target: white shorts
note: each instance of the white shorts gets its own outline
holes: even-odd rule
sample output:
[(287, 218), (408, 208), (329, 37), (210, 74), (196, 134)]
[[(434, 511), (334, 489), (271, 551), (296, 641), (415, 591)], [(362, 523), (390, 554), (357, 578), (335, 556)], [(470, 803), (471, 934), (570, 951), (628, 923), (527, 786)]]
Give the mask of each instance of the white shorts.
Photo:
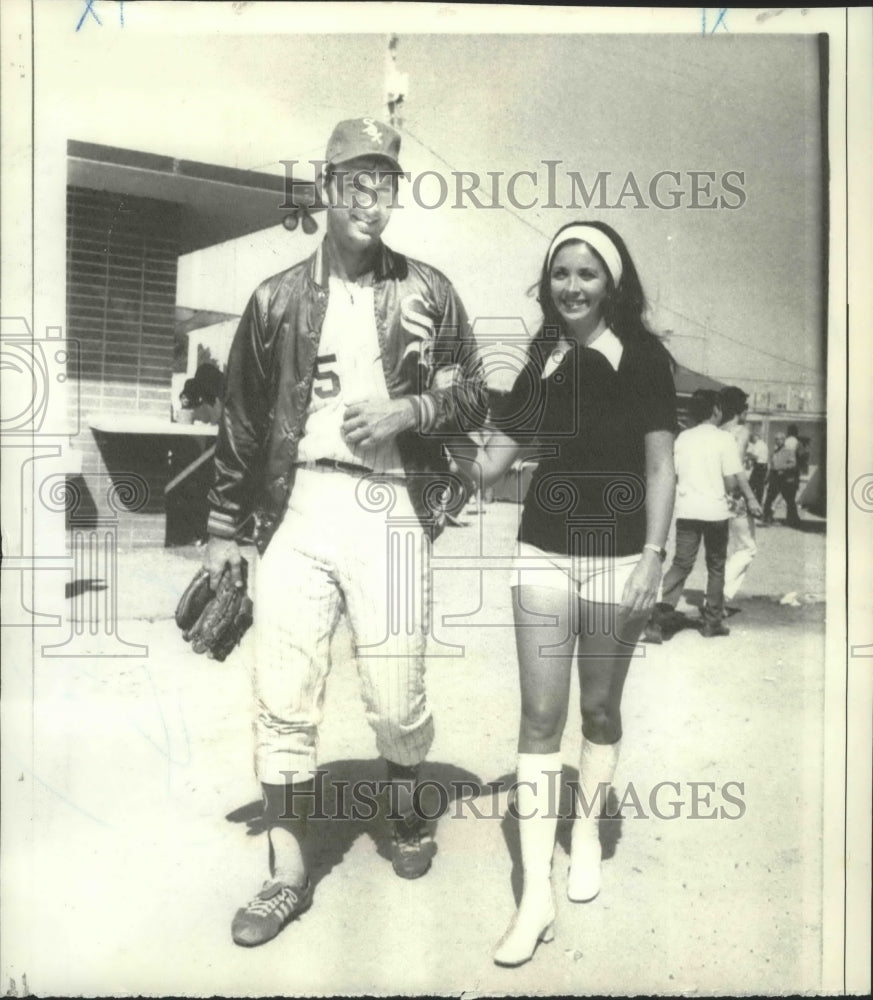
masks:
[(615, 557), (573, 557), (545, 551), (525, 542), (519, 542), (517, 550), (510, 573), (510, 587), (528, 586), (545, 587), (569, 593), (587, 602), (601, 604), (619, 604), (624, 588), (641, 557), (641, 553)]

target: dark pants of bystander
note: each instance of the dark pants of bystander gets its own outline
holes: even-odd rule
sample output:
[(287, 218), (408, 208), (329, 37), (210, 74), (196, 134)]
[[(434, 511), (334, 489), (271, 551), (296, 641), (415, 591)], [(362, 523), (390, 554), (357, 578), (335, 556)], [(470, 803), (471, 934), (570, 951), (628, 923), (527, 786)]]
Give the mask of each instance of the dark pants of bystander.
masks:
[(797, 507), (796, 498), (799, 486), (799, 476), (796, 470), (771, 470), (763, 513), (763, 518), (766, 523), (773, 522), (773, 504), (780, 494), (784, 499), (786, 504), (786, 523), (791, 526), (796, 526), (800, 524), (800, 520)]
[(767, 463), (756, 463), (750, 471), (749, 479), (749, 483), (752, 490), (759, 503), (763, 504), (765, 488), (767, 479), (768, 467)]
[(729, 521), (708, 521), (679, 518), (676, 523), (676, 546), (673, 562), (663, 580), (663, 603), (675, 608), (681, 595), (683, 585), (694, 567), (701, 541), (704, 545), (707, 570), (707, 585), (703, 617), (705, 623), (721, 623), (724, 602), (724, 589), (726, 554), (728, 541)]

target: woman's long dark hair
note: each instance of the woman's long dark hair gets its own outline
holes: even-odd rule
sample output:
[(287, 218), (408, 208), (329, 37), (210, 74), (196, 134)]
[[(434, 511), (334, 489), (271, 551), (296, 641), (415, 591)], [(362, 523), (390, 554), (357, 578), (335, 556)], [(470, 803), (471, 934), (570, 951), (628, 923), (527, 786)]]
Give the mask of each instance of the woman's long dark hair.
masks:
[[(620, 257), (622, 265), (622, 276), (617, 289), (604, 261), (593, 247), (588, 246), (600, 262), (609, 278), (609, 290), (603, 308), (604, 319), (615, 334), (623, 343), (633, 338), (645, 335), (654, 335), (644, 320), (647, 304), (637, 271), (623, 240), (613, 228), (603, 222), (593, 221), (583, 223), (601, 231), (614, 243)], [(566, 326), (552, 301), (548, 252), (543, 263), (538, 289), (538, 298), (543, 314), (543, 325), (536, 339), (553, 337)], [(562, 244), (557, 240), (561, 232), (578, 223), (568, 223), (559, 230), (554, 241), (556, 255)], [(579, 242), (579, 237), (571, 236), (566, 242)]]

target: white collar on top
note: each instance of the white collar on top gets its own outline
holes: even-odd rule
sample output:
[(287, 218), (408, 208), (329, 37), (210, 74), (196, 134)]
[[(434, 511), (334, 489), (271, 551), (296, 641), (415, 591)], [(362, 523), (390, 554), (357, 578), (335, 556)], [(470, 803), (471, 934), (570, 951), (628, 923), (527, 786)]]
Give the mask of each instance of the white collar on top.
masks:
[(610, 363), (614, 370), (618, 370), (623, 353), (623, 346), (621, 342), (611, 329), (607, 328), (593, 341), (586, 345), (592, 349), (599, 351)]
[[(616, 335), (607, 327), (593, 342), (587, 345), (590, 348), (599, 351), (609, 362), (617, 372), (623, 353), (623, 345)], [(550, 377), (558, 368), (566, 355), (566, 351), (556, 348), (546, 360), (541, 378), (545, 379)]]

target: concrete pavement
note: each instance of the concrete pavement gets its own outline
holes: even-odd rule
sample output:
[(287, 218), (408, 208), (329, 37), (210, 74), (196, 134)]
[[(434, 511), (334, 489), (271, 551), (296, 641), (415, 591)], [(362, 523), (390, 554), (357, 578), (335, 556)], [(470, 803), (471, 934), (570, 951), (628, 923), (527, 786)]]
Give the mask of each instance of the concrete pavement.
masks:
[[(388, 862), (387, 828), (381, 822), (328, 822), (321, 833), (313, 908), (269, 945), (242, 950), (230, 942), (230, 917), (260, 886), (267, 854), (251, 763), (251, 693), (243, 649), (222, 665), (194, 655), (182, 642), (170, 617), (199, 557), (194, 549), (122, 553), (119, 563), (120, 630), (127, 641), (147, 644), (146, 658), (40, 659), (34, 668), (33, 757), (23, 763), (12, 806), (33, 819), (20, 849), (16, 899), (27, 900), (8, 943), (20, 949), (29, 988), (38, 995), (507, 994), (776, 994), (815, 991), (820, 984), (824, 537), (821, 522), (801, 533), (780, 527), (759, 532), (759, 550), (728, 639), (705, 640), (686, 630), (661, 647), (640, 647), (625, 690), (623, 751), (615, 786), (624, 818), (601, 824), (605, 853), (603, 893), (591, 904), (573, 905), (565, 897), (569, 823), (560, 823), (554, 868), (558, 915), (556, 939), (517, 971), (494, 967), (490, 953), (511, 917), (519, 881), (516, 825), (506, 815), (506, 792), (514, 767), (518, 701), (514, 641), (503, 558), (509, 550), (518, 509), (495, 503), (466, 527), (449, 529), (435, 548), (434, 634), (445, 655), (430, 660), (427, 679), (438, 732), (425, 775), (451, 788), (481, 789), (471, 802), (453, 802), (436, 824), (437, 851), (431, 873), (414, 883), (395, 878)], [(332, 782), (382, 776), (360, 700), (347, 632), (337, 637), (321, 742), (321, 759)], [(579, 734), (576, 685), (562, 751), (567, 782), (575, 776)], [(788, 591), (799, 593), (800, 608), (778, 604)], [(703, 581), (700, 569), (688, 582), (691, 600)]]

